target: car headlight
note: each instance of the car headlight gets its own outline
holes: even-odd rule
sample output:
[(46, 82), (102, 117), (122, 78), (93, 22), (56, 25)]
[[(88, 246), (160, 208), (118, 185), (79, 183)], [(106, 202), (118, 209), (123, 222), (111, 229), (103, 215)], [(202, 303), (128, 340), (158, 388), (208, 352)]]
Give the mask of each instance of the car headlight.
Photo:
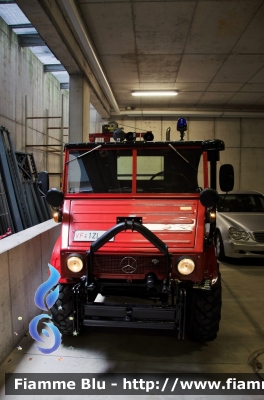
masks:
[(69, 270), (76, 273), (81, 271), (83, 268), (83, 260), (81, 255), (77, 254), (71, 254), (67, 259), (67, 266)]
[(245, 240), (245, 241), (249, 240), (250, 236), (249, 233), (243, 230), (239, 230), (236, 228), (231, 227), (228, 231), (229, 235), (232, 239), (239, 240)]
[(183, 258), (178, 262), (177, 267), (177, 268), (180, 274), (185, 275), (189, 275), (193, 272), (195, 268), (195, 264), (193, 260), (189, 258)]

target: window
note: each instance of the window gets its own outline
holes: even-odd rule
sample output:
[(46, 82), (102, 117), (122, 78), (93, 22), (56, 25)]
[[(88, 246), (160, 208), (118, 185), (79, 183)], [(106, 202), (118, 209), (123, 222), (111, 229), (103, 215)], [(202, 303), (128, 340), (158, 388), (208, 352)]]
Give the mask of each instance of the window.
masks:
[[(83, 150), (76, 149), (70, 150), (68, 176), (68, 193), (132, 193), (133, 167), (133, 158), (132, 154), (133, 150), (125, 148), (117, 149), (110, 146), (101, 150), (97, 150), (90, 152), (87, 149)], [(201, 149), (180, 149), (176, 152), (166, 146), (163, 148), (139, 148), (136, 150), (137, 158), (135, 159), (136, 183), (137, 193), (193, 193), (197, 192), (198, 186), (197, 177), (199, 164), (201, 153)]]

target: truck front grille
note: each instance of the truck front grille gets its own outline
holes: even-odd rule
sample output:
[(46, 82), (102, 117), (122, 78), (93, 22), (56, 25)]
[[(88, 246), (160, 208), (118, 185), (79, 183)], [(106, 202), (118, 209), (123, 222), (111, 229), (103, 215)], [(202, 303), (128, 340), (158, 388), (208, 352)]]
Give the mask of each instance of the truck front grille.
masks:
[(259, 231), (257, 232), (253, 232), (253, 236), (256, 241), (262, 243), (264, 243), (264, 231)]
[(110, 255), (94, 255), (93, 270), (94, 274), (99, 273), (110, 274), (122, 274), (127, 275), (140, 274), (144, 274), (150, 272), (158, 274), (166, 274), (166, 260), (165, 256), (140, 256)]

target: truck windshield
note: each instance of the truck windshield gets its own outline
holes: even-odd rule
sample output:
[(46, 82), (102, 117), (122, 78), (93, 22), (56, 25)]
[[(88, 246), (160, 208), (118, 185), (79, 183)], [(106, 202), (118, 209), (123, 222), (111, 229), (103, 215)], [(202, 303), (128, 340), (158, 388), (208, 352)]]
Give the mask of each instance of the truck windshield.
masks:
[(132, 193), (132, 184), (134, 178), (136, 181), (136, 193), (193, 193), (197, 192), (198, 186), (197, 173), (202, 152), (200, 148), (181, 148), (174, 152), (170, 147), (165, 148), (123, 149), (101, 149), (93, 151), (81, 157), (87, 150), (72, 149), (69, 154), (68, 175), (68, 193)]

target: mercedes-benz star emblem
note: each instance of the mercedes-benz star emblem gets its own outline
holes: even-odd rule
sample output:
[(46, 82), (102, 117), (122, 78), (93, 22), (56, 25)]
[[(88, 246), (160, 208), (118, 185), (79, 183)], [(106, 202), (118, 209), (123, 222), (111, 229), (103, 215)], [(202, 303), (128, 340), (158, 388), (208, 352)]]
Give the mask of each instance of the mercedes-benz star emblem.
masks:
[(122, 271), (125, 273), (131, 274), (135, 272), (137, 268), (137, 261), (132, 257), (124, 257), (121, 261), (120, 266)]

